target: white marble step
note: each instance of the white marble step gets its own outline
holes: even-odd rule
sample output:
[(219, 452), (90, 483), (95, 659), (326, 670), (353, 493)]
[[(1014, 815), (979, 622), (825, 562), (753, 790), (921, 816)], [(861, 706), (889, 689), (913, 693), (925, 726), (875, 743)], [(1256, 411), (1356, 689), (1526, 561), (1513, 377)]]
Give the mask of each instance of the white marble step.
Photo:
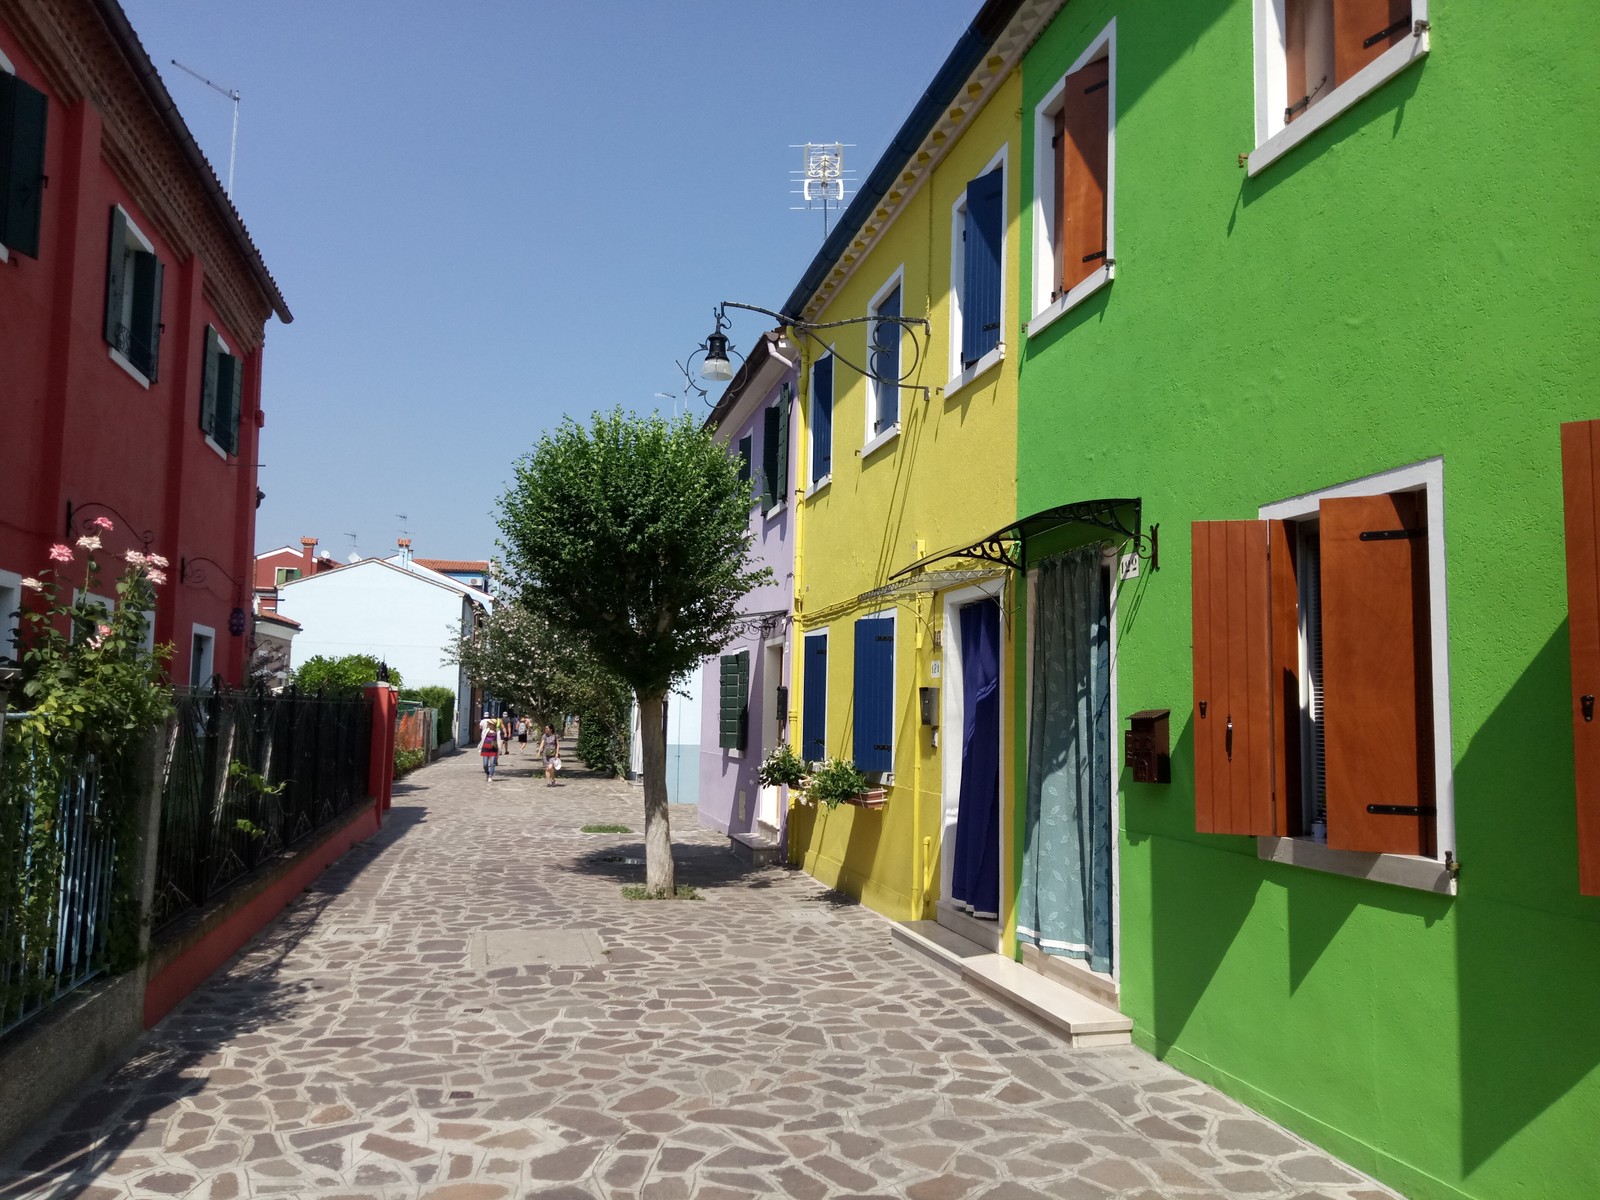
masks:
[(926, 958), (1011, 1007), (1034, 1018), (1077, 1047), (1129, 1044), (1133, 1022), (1121, 1013), (1008, 958), (992, 953), (933, 921), (892, 922), (892, 936)]

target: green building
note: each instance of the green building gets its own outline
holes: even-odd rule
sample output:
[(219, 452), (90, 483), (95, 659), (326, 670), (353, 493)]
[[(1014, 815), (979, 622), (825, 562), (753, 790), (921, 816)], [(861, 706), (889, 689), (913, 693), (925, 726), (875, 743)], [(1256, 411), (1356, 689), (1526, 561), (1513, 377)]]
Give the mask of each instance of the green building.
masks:
[(1018, 525), (1029, 585), (1015, 659), (1015, 923), (1024, 959), (1114, 1001), (1135, 1023), (1135, 1041), (1414, 1197), (1600, 1197), (1600, 896), (1600, 822), (1585, 782), (1583, 735), (1595, 702), (1573, 662), (1600, 656), (1586, 431), (1570, 432), (1565, 499), (1592, 542), (1564, 533), (1563, 423), (1599, 416), (1600, 8), (1583, 0), (1070, 0), (1023, 62)]

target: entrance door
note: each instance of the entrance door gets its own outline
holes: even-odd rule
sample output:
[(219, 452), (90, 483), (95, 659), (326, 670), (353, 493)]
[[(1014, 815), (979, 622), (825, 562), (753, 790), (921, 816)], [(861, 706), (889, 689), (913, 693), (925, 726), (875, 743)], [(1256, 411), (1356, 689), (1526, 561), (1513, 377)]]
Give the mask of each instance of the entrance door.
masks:
[[(783, 676), (783, 645), (767, 645), (764, 650), (762, 677), (762, 702), (759, 709), (760, 733), (758, 744), (762, 761), (775, 750), (785, 730), (785, 724), (778, 720), (778, 692)], [(781, 825), (780, 804), (780, 789), (775, 786), (758, 786), (757, 822), (772, 831), (777, 831)]]
[(1018, 940), (1051, 957), (1077, 960), (1096, 973), (1109, 974), (1114, 970), (1112, 878), (1115, 843), (1112, 835), (1110, 585), (1100, 546), (1090, 546), (1046, 560), (1036, 570), (1031, 614), (1031, 683), (1023, 858), (1017, 922)]
[(999, 603), (993, 599), (986, 599), (958, 609), (961, 671), (960, 779), (949, 896), (960, 910), (982, 920), (997, 920), (999, 909), (999, 771), (1000, 731), (999, 656), (1000, 622)]

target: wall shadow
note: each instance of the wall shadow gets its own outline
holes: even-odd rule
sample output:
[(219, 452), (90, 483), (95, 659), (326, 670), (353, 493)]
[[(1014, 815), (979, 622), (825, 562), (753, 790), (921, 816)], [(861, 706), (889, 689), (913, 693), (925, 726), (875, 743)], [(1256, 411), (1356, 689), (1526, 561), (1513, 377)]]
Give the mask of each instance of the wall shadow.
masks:
[[(1574, 1169), (1600, 1195), (1600, 1021), (1595, 1016), (1600, 984), (1600, 898), (1579, 896), (1567, 624), (1557, 627), (1468, 745), (1455, 774), (1459, 853), (1463, 866), (1457, 912), (1462, 1129), (1461, 1156), (1463, 1175), (1484, 1165), (1513, 1138), (1528, 1135), (1560, 1170)], [(1554, 1107), (1561, 1111), (1529, 1130)]]

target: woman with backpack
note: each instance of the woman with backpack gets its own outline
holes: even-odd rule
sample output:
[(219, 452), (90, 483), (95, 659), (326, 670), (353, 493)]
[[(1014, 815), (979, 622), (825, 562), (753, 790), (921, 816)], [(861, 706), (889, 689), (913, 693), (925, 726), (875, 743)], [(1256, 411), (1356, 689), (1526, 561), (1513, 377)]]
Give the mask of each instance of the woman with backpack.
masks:
[(498, 722), (487, 722), (483, 732), (480, 747), (480, 755), (487, 783), (493, 781), (497, 764), (500, 746), (501, 736)]

